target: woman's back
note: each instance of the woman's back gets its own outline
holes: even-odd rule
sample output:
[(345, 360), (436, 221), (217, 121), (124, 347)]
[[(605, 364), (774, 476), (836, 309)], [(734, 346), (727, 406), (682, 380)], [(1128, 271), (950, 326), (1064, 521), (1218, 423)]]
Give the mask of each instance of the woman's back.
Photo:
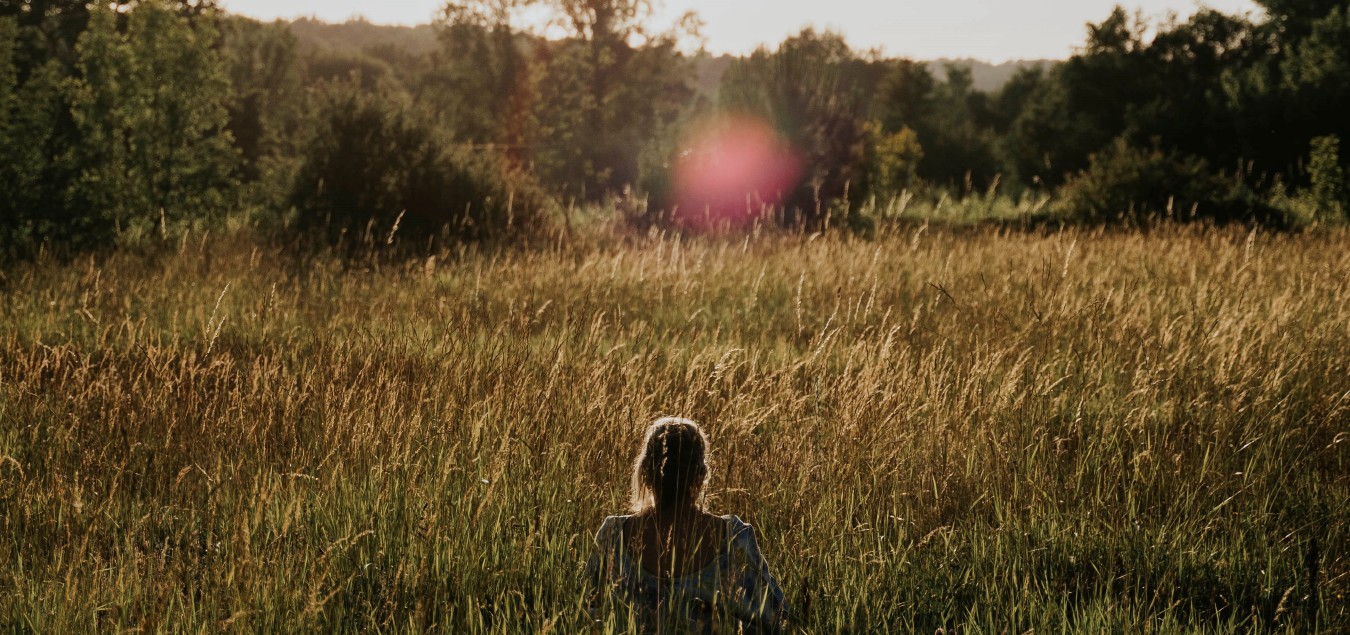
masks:
[(623, 543), (628, 545), (642, 570), (660, 577), (681, 577), (703, 569), (718, 556), (726, 545), (727, 522), (725, 518), (696, 510), (696, 515), (683, 520), (683, 531), (673, 531), (674, 523), (662, 523), (655, 513), (642, 513), (626, 516), (621, 526)]
[(776, 632), (782, 628), (784, 597), (759, 549), (753, 529), (735, 516), (706, 516), (704, 528), (715, 528), (694, 550), (694, 557), (681, 558), (676, 548), (671, 557), (652, 558), (654, 550), (651, 539), (655, 525), (649, 516), (608, 516), (596, 536), (596, 549), (587, 564), (587, 574), (599, 591), (592, 603), (592, 615), (600, 621), (610, 614), (644, 632)]

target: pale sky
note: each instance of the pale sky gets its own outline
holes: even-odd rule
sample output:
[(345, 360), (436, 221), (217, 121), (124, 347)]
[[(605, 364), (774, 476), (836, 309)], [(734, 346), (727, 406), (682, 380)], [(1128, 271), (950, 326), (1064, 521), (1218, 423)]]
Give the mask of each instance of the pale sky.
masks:
[[(692, 9), (706, 22), (703, 31), (709, 51), (743, 54), (764, 43), (772, 46), (808, 25), (840, 31), (855, 49), (879, 48), (887, 55), (929, 59), (941, 57), (971, 57), (996, 62), (1012, 59), (1065, 58), (1085, 40), (1085, 23), (1102, 21), (1116, 4), (1141, 11), (1149, 18), (1162, 18), (1172, 11), (1186, 18), (1202, 5), (1230, 13), (1259, 13), (1253, 0), (1085, 0), (1042, 0), (1026, 2), (991, 0), (665, 0), (660, 25), (670, 25), (677, 16)], [(360, 15), (376, 23), (408, 25), (429, 22), (443, 2), (437, 0), (221, 0), (220, 5), (233, 12), (265, 19), (313, 16), (328, 21), (341, 21)]]

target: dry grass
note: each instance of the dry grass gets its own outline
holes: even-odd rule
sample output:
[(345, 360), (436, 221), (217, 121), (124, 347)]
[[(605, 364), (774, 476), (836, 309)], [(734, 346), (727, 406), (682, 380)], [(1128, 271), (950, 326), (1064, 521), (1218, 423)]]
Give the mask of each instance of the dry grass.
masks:
[(6, 631), (318, 631), (576, 632), (584, 618), (578, 570), (602, 516), (621, 510), (626, 467), (645, 423), (663, 413), (705, 421), (715, 446), (712, 506), (752, 521), (806, 631), (1014, 632), (1334, 631), (1350, 622), (1350, 423), (1350, 235), (1282, 236), (1199, 229), (1144, 234), (947, 232), (909, 229), (885, 232), (873, 241), (782, 236), (744, 242), (655, 240), (634, 245), (490, 255), (469, 252), (408, 266), (353, 273), (324, 258), (302, 263), (250, 243), (185, 243), (180, 253), (132, 255), (10, 269), (0, 283), (0, 628)]

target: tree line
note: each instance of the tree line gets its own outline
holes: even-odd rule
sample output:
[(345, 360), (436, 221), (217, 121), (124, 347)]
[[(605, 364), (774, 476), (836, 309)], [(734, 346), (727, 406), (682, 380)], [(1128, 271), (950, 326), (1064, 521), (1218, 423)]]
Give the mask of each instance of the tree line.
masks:
[(539, 232), (572, 205), (617, 205), (639, 222), (660, 222), (673, 205), (672, 173), (687, 154), (690, 132), (710, 119), (729, 113), (763, 120), (800, 159), (800, 180), (773, 203), (780, 221), (817, 227), (833, 214), (858, 222), (868, 202), (902, 196), (1053, 196), (1065, 218), (1094, 222), (1138, 221), (1156, 217), (1290, 224), (1291, 219), (1333, 220), (1347, 215), (1344, 140), (1350, 120), (1350, 3), (1345, 0), (1260, 0), (1262, 15), (1230, 15), (1204, 8), (1189, 19), (1150, 23), (1119, 8), (1087, 29), (1085, 42), (1071, 58), (1052, 67), (1023, 69), (996, 91), (977, 90), (968, 67), (950, 65), (940, 79), (922, 62), (855, 50), (838, 34), (808, 30), (731, 62), (714, 93), (697, 88), (698, 18), (690, 13), (672, 27), (654, 28), (654, 0), (460, 0), (447, 3), (434, 25), (436, 44), (419, 51), (380, 42), (352, 51), (303, 50), (289, 26), (228, 15), (208, 0), (0, 0), (0, 242), (10, 254), (49, 244), (85, 248), (212, 225), (228, 214), (248, 213), (280, 229), (332, 240), (465, 240)]

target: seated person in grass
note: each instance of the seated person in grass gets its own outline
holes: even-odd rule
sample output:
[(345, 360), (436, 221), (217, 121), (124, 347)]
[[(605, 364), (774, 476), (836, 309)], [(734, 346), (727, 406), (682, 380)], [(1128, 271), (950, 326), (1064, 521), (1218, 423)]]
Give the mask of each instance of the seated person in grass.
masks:
[(734, 515), (714, 516), (701, 508), (700, 498), (707, 476), (708, 440), (699, 426), (688, 419), (662, 418), (649, 427), (632, 473), (632, 515), (607, 517), (596, 535), (596, 548), (586, 564), (586, 578), (595, 586), (589, 610), (599, 626), (609, 623), (624, 629), (634, 627), (640, 632), (776, 633), (785, 629), (785, 598), (757, 545), (753, 529)]

